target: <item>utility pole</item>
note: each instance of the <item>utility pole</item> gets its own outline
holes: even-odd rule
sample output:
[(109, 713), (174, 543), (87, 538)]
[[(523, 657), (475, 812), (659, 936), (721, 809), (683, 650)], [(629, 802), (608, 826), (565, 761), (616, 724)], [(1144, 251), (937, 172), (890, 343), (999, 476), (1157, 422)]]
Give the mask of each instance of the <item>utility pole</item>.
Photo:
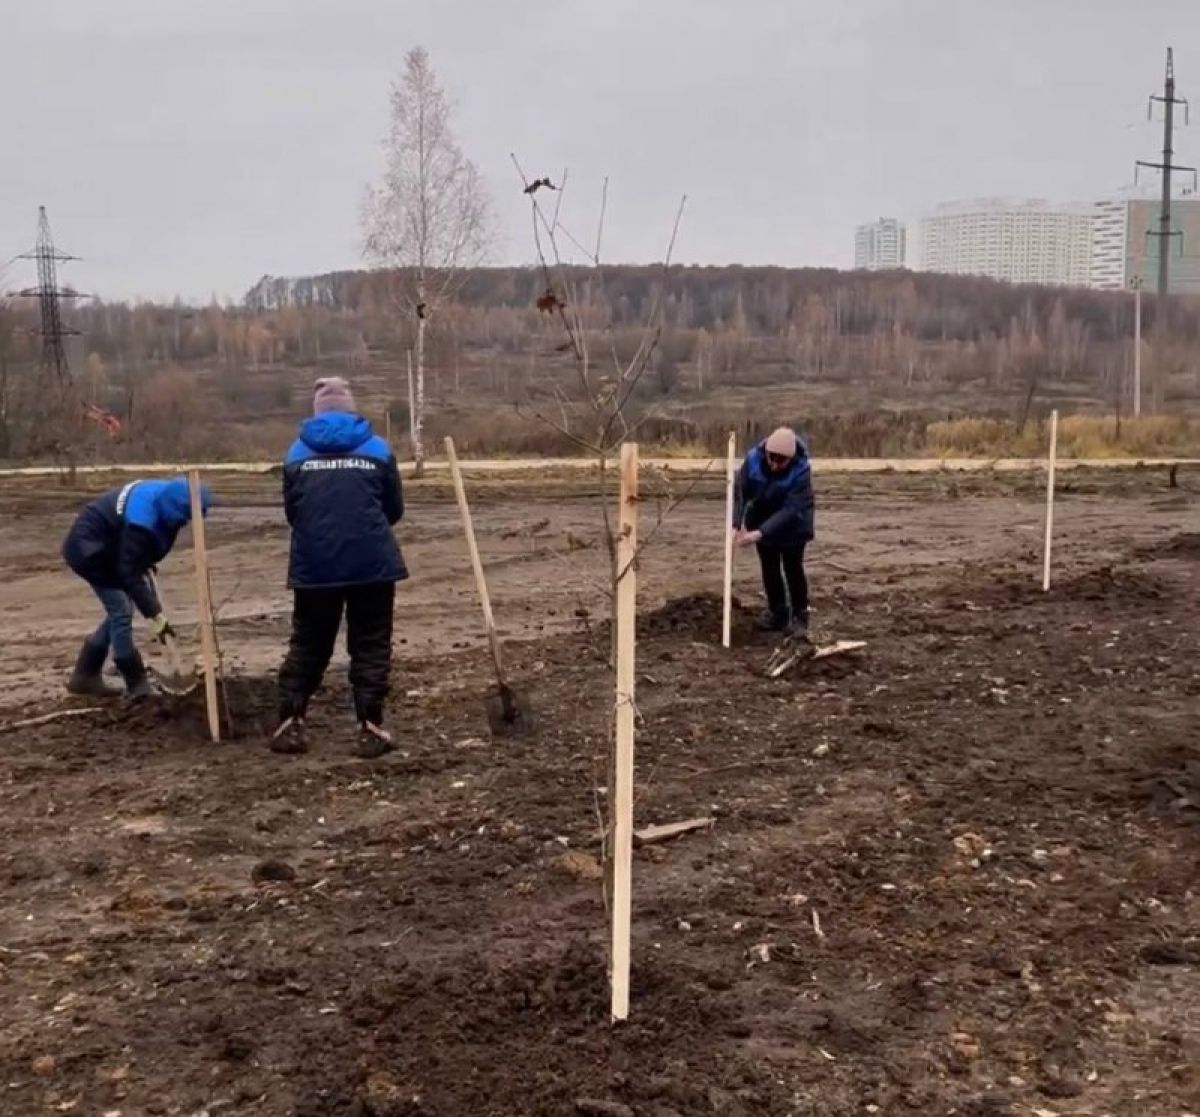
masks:
[(71, 372), (63, 338), (79, 333), (63, 325), (61, 309), (61, 300), (85, 297), (69, 289), (59, 289), (57, 281), (57, 263), (79, 259), (56, 250), (53, 241), (45, 207), (40, 205), (38, 235), (35, 249), (18, 257), (37, 261), (38, 286), (20, 291), (20, 297), (38, 298), (40, 315), (40, 328), (37, 332), (42, 338), (41, 369), (54, 374), (56, 387), (61, 388), (71, 382)]
[[(1158, 163), (1138, 161), (1137, 167), (1158, 170), (1161, 175), (1161, 206), (1157, 231), (1148, 229), (1147, 236), (1158, 239), (1158, 273), (1156, 326), (1161, 331), (1167, 330), (1170, 269), (1169, 264), (1171, 239), (1182, 234), (1173, 232), (1171, 226), (1172, 178), (1175, 171), (1191, 172), (1195, 183), (1196, 168), (1174, 164), (1175, 107), (1183, 106), (1186, 124), (1188, 120), (1189, 107), (1186, 99), (1177, 97), (1173, 61), (1173, 50), (1168, 46), (1163, 93), (1150, 96), (1148, 115), (1152, 121), (1156, 102), (1164, 106), (1164, 131), (1162, 161)], [(1153, 389), (1155, 408), (1161, 408), (1165, 391), (1163, 369), (1154, 367)]]
[(1135, 297), (1135, 316), (1134, 329), (1135, 333), (1134, 350), (1134, 388), (1133, 411), (1135, 417), (1140, 417), (1142, 410), (1142, 290), (1143, 282), (1141, 276), (1135, 276), (1132, 281)]

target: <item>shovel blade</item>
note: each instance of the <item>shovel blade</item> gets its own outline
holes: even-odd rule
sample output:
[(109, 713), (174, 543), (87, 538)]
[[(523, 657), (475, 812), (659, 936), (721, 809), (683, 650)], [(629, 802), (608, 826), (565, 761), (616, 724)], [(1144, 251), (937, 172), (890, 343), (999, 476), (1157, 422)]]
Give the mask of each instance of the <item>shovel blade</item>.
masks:
[(166, 671), (156, 667), (150, 667), (150, 672), (160, 689), (165, 693), (176, 696), (182, 696), (190, 693), (197, 688), (201, 680), (197, 670), (185, 671), (182, 665), (182, 658), (178, 644), (173, 636), (167, 635), (163, 642), (170, 668)]
[(507, 685), (500, 685), (489, 694), (486, 701), (486, 709), (490, 731), (493, 737), (514, 737), (527, 736), (534, 731), (532, 709), (525, 695)]
[(187, 695), (196, 690), (201, 680), (195, 673), (188, 675), (162, 671), (155, 668), (150, 668), (150, 673), (158, 688), (164, 693), (178, 697)]

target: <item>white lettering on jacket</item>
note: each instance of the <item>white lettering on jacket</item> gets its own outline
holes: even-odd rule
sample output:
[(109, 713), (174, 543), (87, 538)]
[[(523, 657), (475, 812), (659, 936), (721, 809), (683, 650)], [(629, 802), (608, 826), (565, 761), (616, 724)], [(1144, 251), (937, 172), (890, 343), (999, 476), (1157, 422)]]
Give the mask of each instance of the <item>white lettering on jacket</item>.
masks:
[(301, 471), (334, 470), (354, 469), (361, 470), (373, 470), (378, 467), (376, 462), (366, 458), (315, 458), (305, 460), (301, 465)]

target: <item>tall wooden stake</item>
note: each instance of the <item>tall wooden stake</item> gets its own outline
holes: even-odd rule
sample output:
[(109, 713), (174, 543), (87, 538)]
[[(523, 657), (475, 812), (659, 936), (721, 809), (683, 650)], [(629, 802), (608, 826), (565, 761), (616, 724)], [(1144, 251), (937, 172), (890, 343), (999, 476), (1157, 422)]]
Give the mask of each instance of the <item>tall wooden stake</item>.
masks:
[(624, 1020), (628, 1017), (631, 945), (633, 808), (635, 708), (636, 575), (638, 496), (638, 447), (634, 442), (622, 445), (620, 465), (620, 502), (616, 565), (616, 666), (614, 775), (612, 824), (613, 874), (611, 960), (611, 1013), (613, 1020)]
[(1054, 503), (1057, 442), (1058, 410), (1051, 412), (1050, 443), (1048, 461), (1045, 530), (1044, 559), (1042, 586), (1044, 593), (1050, 590)]
[(727, 649), (731, 646), (732, 605), (732, 584), (734, 553), (734, 532), (733, 523), (735, 492), (736, 448), (736, 433), (731, 431), (728, 441), (726, 486), (726, 507), (725, 524), (722, 641), (723, 647)]
[(201, 497), (200, 471), (192, 470), (188, 475), (191, 506), (198, 610), (204, 677), (207, 717), (211, 737), (214, 742), (220, 742), (220, 722), (217, 689), (217, 665), (216, 646), (211, 602), (205, 528)]

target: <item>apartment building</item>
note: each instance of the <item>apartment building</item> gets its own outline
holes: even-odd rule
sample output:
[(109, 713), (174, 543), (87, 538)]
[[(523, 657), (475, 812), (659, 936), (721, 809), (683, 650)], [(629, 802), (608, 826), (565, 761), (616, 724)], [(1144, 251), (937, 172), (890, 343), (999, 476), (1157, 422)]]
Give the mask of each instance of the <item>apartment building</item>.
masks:
[(1085, 204), (1057, 204), (1042, 200), (984, 199), (945, 203), (920, 221), (920, 256), (922, 269), (951, 274), (979, 275), (1014, 283), (1087, 286), (1091, 282), (1092, 262), (1093, 207)]
[[(1161, 201), (1150, 197), (1097, 202), (1094, 207), (1091, 286), (1104, 289), (1127, 289), (1139, 278), (1147, 290), (1156, 290), (1162, 239), (1158, 234), (1160, 230)], [(1169, 284), (1172, 294), (1200, 295), (1200, 198), (1180, 197), (1172, 201), (1172, 236), (1166, 247), (1169, 254)]]
[(875, 271), (903, 268), (906, 262), (906, 229), (904, 223), (894, 218), (881, 218), (874, 222), (859, 226), (855, 233), (855, 268)]

